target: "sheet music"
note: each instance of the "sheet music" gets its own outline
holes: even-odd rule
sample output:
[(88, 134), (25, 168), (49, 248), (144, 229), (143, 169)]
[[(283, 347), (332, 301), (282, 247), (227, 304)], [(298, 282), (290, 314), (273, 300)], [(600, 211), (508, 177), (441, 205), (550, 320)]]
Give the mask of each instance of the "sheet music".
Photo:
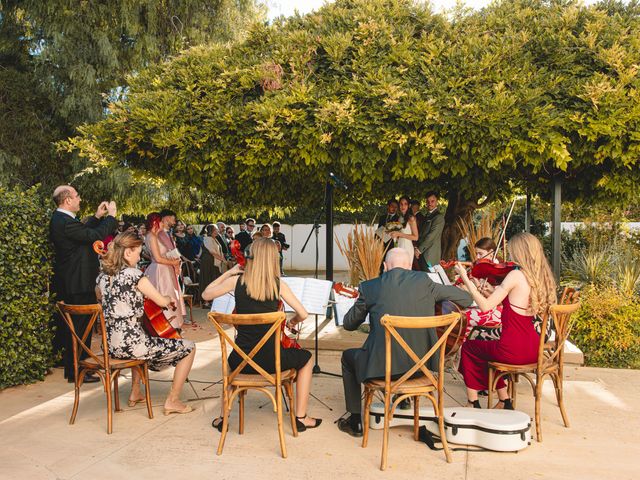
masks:
[[(312, 314), (325, 315), (333, 283), (327, 280), (321, 280), (312, 278), (292, 277), (282, 277), (281, 281), (285, 282), (289, 287), (294, 295), (301, 301), (308, 313)], [(293, 310), (285, 301), (285, 311), (292, 312)]]
[[(338, 326), (343, 326), (344, 322), (344, 317), (346, 314), (355, 303), (358, 298), (353, 298), (345, 296), (339, 293), (335, 293), (335, 321)], [(363, 324), (369, 324), (369, 316), (368, 314)]]
[(443, 268), (439, 265), (435, 265), (426, 273), (432, 281), (439, 284), (451, 286), (451, 283)]
[(210, 311), (215, 312), (228, 314), (232, 313), (235, 307), (235, 296), (231, 293), (227, 293), (223, 295), (214, 299), (212, 303)]

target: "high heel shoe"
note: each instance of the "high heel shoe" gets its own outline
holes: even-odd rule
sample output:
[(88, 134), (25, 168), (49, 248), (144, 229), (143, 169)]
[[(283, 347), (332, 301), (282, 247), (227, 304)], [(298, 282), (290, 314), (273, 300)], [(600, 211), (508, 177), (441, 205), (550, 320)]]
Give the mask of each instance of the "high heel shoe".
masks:
[(131, 400), (130, 398), (128, 401), (128, 406), (131, 407), (136, 407), (134, 406), (138, 403), (142, 403), (146, 401), (146, 398), (142, 398), (142, 399)]
[(223, 417), (217, 417), (213, 419), (211, 424), (213, 428), (217, 429), (220, 433), (222, 432), (223, 424)]
[(302, 417), (300, 417), (296, 416), (296, 428), (298, 432), (303, 432), (307, 429), (317, 428), (322, 422), (322, 419), (315, 419), (315, 424), (311, 426), (305, 424), (300, 420), (304, 420), (308, 416), (306, 415)]
[(479, 400), (475, 399), (477, 400), (472, 401), (468, 400), (467, 403), (467, 407), (471, 408), (475, 408), (480, 409), (482, 408), (480, 404)]

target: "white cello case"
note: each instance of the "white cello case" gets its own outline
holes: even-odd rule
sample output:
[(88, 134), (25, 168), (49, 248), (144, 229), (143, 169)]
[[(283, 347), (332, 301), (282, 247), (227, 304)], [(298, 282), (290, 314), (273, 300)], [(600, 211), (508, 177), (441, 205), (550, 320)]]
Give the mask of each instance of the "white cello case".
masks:
[[(462, 407), (444, 408), (444, 419), (447, 441), (452, 444), (477, 446), (489, 450), (505, 452), (513, 452), (523, 450), (530, 444), (531, 436), (531, 419), (527, 414), (514, 410), (480, 409)], [(439, 436), (439, 430), (432, 406), (420, 407), (420, 425), (424, 425), (433, 434)], [(371, 405), (370, 428), (377, 429), (383, 429), (384, 404), (379, 403)], [(390, 426), (405, 425), (413, 425), (413, 410), (402, 410), (396, 409), (394, 417), (390, 422)]]

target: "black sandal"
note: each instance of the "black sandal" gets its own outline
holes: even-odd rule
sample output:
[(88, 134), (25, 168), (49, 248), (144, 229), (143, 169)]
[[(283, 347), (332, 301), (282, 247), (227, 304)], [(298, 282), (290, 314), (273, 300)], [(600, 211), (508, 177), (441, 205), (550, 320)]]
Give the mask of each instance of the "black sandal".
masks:
[(217, 417), (213, 419), (211, 424), (213, 428), (217, 429), (220, 433), (222, 432), (223, 424), (223, 417)]
[(472, 401), (468, 400), (467, 403), (467, 407), (471, 407), (475, 408), (480, 409), (482, 408), (480, 404), (479, 400), (475, 399), (477, 400)]
[(315, 425), (311, 426), (306, 425), (302, 422), (299, 420), (303, 420), (308, 417), (307, 416), (306, 414), (305, 416), (301, 417), (296, 416), (296, 427), (298, 432), (303, 432), (307, 429), (317, 428), (322, 422), (322, 419), (315, 419)]
[(510, 398), (508, 398), (504, 400), (498, 400), (498, 403), (492, 408), (496, 409), (513, 410), (514, 410), (514, 408), (512, 402)]

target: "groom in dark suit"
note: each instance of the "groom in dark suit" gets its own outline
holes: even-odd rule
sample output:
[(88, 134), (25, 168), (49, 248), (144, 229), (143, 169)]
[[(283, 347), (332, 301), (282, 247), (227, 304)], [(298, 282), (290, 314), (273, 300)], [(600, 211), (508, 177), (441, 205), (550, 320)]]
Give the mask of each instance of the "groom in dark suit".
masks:
[[(344, 317), (344, 329), (349, 330), (356, 330), (369, 314), (370, 332), (362, 348), (344, 350), (342, 357), (342, 374), (346, 405), (349, 417), (339, 420), (338, 425), (339, 429), (353, 436), (362, 436), (361, 409), (361, 383), (369, 379), (384, 378), (385, 372), (385, 335), (384, 328), (380, 323), (381, 317), (386, 314), (405, 316), (434, 316), (435, 303), (446, 300), (451, 301), (463, 307), (469, 307), (473, 298), (466, 292), (456, 287), (438, 284), (432, 281), (425, 272), (411, 271), (412, 259), (409, 253), (401, 248), (393, 248), (388, 252), (384, 262), (385, 272), (380, 277), (361, 283), (359, 287), (359, 296), (355, 304)], [(418, 356), (424, 355), (437, 341), (435, 329), (407, 330), (399, 329), (398, 332)], [(401, 376), (415, 364), (396, 342), (392, 342), (392, 378)], [(434, 355), (427, 366), (432, 370), (437, 370), (438, 355)]]
[[(94, 215), (84, 223), (75, 217), (80, 208), (81, 197), (74, 188), (67, 184), (54, 189), (53, 199), (57, 207), (51, 218), (49, 229), (51, 241), (54, 247), (54, 271), (52, 283), (52, 289), (56, 296), (56, 300), (61, 300), (68, 304), (86, 305), (96, 303), (95, 289), (97, 276), (99, 272), (99, 263), (97, 255), (93, 250), (92, 245), (96, 240), (102, 240), (117, 228), (115, 202), (102, 202)], [(57, 315), (57, 328), (53, 346), (59, 351), (63, 348), (64, 375), (70, 382), (74, 381), (73, 353), (70, 332), (63, 319)], [(77, 333), (82, 336), (89, 319), (87, 316), (76, 316), (73, 320)], [(85, 376), (84, 382), (99, 381), (96, 376)], [(89, 348), (91, 343), (91, 334), (86, 340)], [(83, 350), (80, 358), (86, 358), (87, 354)]]

